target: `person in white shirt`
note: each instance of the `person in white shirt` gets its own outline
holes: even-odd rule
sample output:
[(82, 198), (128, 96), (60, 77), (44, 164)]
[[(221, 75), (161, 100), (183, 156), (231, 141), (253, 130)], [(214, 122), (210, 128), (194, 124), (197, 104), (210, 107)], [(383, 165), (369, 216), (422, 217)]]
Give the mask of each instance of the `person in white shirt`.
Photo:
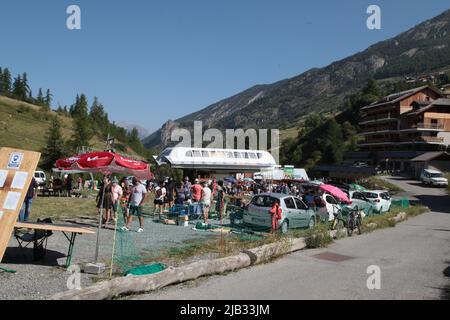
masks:
[(203, 211), (204, 219), (206, 225), (208, 223), (209, 209), (210, 211), (211, 202), (211, 198), (212, 192), (207, 183), (205, 183), (202, 190), (202, 194), (200, 203), (202, 207)]
[(121, 229), (124, 231), (129, 231), (129, 227), (132, 222), (132, 216), (135, 215), (139, 218), (139, 222), (140, 226), (137, 232), (140, 233), (144, 231), (143, 226), (144, 228), (144, 219), (142, 215), (142, 206), (145, 200), (147, 191), (145, 186), (140, 183), (134, 176), (133, 178), (133, 185), (131, 189), (131, 192), (129, 200), (129, 212), (126, 225)]
[(160, 185), (155, 188), (155, 193), (154, 208), (154, 212), (155, 214), (158, 208), (159, 210), (159, 214), (160, 216), (163, 212), (165, 208), (165, 199), (167, 191), (164, 185), (164, 183), (161, 183)]

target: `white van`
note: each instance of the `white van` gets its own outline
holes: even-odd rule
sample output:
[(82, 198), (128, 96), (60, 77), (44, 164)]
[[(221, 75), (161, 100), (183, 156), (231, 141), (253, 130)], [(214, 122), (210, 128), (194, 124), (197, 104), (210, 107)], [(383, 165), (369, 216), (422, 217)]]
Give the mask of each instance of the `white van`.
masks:
[(34, 173), (34, 177), (39, 187), (41, 187), (45, 186), (47, 181), (45, 172), (41, 171), (35, 171)]
[(444, 186), (444, 187), (448, 186), (448, 181), (444, 176), (444, 175), (441, 171), (437, 170), (428, 169), (424, 169), (421, 174), (420, 180), (421, 180), (424, 185), (436, 186)]

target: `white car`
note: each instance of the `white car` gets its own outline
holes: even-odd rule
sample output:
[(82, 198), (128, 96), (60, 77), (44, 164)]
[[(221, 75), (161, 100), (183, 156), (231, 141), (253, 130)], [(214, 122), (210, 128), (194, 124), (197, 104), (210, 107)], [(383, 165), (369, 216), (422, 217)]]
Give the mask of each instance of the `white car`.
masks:
[[(333, 197), (332, 195), (325, 193), (324, 192), (321, 196), (317, 197), (316, 196), (314, 201), (317, 209), (317, 213), (320, 218), (321, 221), (333, 221), (335, 216), (341, 208), (340, 202)], [(320, 204), (319, 201), (316, 200), (320, 200)]]
[(370, 215), (376, 212), (375, 204), (376, 203), (372, 201), (372, 199), (367, 198), (363, 193), (363, 192), (355, 190), (351, 190), (345, 193), (349, 194), (348, 195), (351, 202), (351, 204), (344, 206), (348, 209), (354, 209), (359, 208), (357, 209), (364, 211), (365, 215)]
[(271, 228), (272, 217), (269, 212), (276, 199), (279, 201), (282, 212), (282, 218), (278, 222), (279, 228), (283, 234), (287, 233), (290, 228), (314, 228), (315, 224), (315, 211), (307, 206), (301, 199), (284, 194), (274, 193), (263, 193), (253, 197), (246, 212), (244, 212), (243, 219), (244, 224), (264, 228)]
[(441, 171), (437, 170), (426, 169), (422, 171), (420, 179), (424, 185), (436, 186), (441, 186), (445, 187), (448, 186), (448, 181), (444, 176), (444, 175)]
[(368, 190), (363, 192), (364, 196), (373, 202), (375, 207), (375, 210), (380, 213), (388, 212), (390, 210), (391, 204), (391, 197), (388, 191), (384, 190)]
[(46, 181), (47, 181), (45, 172), (41, 171), (35, 171), (34, 173), (34, 177), (39, 187), (42, 187), (46, 185)]

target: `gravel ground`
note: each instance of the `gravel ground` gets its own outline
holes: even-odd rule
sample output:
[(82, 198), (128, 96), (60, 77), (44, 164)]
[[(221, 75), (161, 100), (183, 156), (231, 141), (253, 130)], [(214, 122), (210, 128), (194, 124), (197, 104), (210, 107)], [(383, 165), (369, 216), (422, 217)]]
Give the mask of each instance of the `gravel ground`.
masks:
[[(19, 250), (17, 242), (12, 236), (2, 262), (0, 266), (17, 271), (13, 274), (0, 271), (0, 300), (19, 299), (29, 299), (38, 300), (45, 299), (55, 293), (67, 290), (67, 280), (70, 275), (64, 267), (68, 246), (68, 242), (62, 233), (56, 231), (53, 236), (49, 238), (47, 247), (48, 251), (44, 260), (34, 263), (32, 257), (33, 253), (32, 244), (30, 249)], [(187, 227), (167, 225), (155, 222), (151, 218), (147, 218), (145, 224), (145, 230), (142, 234), (136, 232), (138, 225), (137, 221), (133, 222), (132, 230), (125, 235), (126, 239), (139, 249), (155, 250), (172, 247), (180, 247), (187, 241), (207, 239), (218, 235), (210, 232), (192, 230), (194, 221)], [(82, 266), (86, 263), (93, 262), (95, 254), (96, 233), (92, 235), (78, 235), (75, 244), (72, 264)], [(99, 259), (107, 264), (111, 257), (114, 233), (112, 229), (102, 229), (100, 239)], [(86, 287), (99, 280), (98, 276), (81, 274), (81, 286)], [(78, 223), (83, 222), (80, 226), (96, 228), (97, 224), (91, 220), (77, 220)], [(101, 277), (107, 277), (106, 273)], [(216, 224), (217, 221), (210, 221)]]

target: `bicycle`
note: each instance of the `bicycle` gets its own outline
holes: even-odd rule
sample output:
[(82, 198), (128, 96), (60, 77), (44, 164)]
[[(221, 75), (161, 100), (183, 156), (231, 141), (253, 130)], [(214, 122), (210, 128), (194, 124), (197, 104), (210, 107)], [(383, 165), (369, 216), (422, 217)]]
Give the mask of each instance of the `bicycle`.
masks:
[(342, 228), (346, 228), (348, 236), (351, 237), (355, 228), (358, 229), (358, 233), (361, 234), (362, 218), (360, 210), (356, 207), (347, 212), (349, 214), (344, 214), (342, 209), (339, 209), (334, 215), (334, 219), (331, 225), (331, 230), (338, 230)]
[(362, 218), (361, 211), (357, 208), (359, 207), (355, 207), (355, 208), (351, 210), (348, 216), (347, 221), (347, 232), (349, 237), (351, 237), (353, 233), (353, 232), (356, 228), (358, 230), (358, 234), (361, 234)]
[(335, 211), (333, 214), (334, 216), (334, 220), (331, 221), (331, 225), (330, 229), (333, 230), (338, 230), (342, 228), (342, 227), (346, 227), (347, 222), (348, 221), (344, 218), (342, 209), (338, 209), (336, 213)]

